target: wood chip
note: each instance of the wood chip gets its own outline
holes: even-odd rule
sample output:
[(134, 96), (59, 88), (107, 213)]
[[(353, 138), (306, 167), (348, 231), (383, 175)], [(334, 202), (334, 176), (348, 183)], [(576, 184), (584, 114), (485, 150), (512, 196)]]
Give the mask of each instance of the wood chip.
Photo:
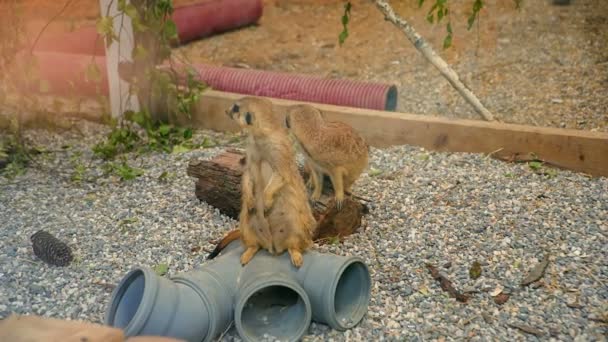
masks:
[(508, 327), (509, 326), (513, 328), (518, 329), (526, 333), (534, 335), (538, 337), (543, 336), (544, 332), (540, 330), (530, 326), (520, 323), (515, 322), (511, 323), (508, 323)]
[(543, 276), (547, 266), (548, 266), (549, 260), (549, 254), (546, 254), (543, 258), (529, 273), (526, 277), (522, 280), (521, 285), (524, 286), (528, 285), (538, 280)]

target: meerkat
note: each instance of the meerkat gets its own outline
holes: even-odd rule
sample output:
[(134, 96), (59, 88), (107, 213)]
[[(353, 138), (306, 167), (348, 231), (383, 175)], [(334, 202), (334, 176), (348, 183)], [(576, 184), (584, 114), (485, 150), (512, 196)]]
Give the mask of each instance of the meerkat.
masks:
[[(304, 263), (302, 253), (313, 245), (312, 237), (316, 228), (316, 222), (309, 203), (305, 185), (297, 167), (296, 154), (282, 121), (275, 116), (271, 102), (267, 99), (255, 97), (245, 97), (234, 104), (229, 110), (230, 117), (236, 121), (247, 134), (246, 161), (243, 183), (243, 201), (241, 212), (246, 217), (253, 207), (256, 215), (263, 215), (269, 224), (271, 242), (270, 247), (259, 240), (259, 235), (247, 220), (242, 220), (244, 224), (240, 226), (241, 238), (247, 250), (241, 255), (241, 264), (246, 265), (260, 249), (264, 248), (276, 256), (287, 251), (294, 266), (299, 267)], [(255, 224), (263, 220), (254, 217)], [(268, 165), (266, 173), (263, 169), (264, 165)]]
[(339, 211), (342, 207), (345, 193), (350, 195), (350, 188), (368, 166), (369, 146), (365, 140), (349, 125), (342, 122), (325, 121), (320, 111), (316, 108), (305, 104), (288, 107), (285, 119), (285, 126), (294, 138), (300, 150), (305, 155), (305, 166), (310, 172), (307, 184), (313, 188), (312, 198), (315, 202), (320, 198), (323, 188), (323, 174), (329, 175), (334, 189), (336, 206)]

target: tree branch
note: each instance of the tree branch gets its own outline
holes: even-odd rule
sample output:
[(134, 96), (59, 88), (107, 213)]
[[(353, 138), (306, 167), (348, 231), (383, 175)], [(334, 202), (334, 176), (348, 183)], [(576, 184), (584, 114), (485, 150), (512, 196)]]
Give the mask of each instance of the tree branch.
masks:
[(435, 66), (450, 83), (465, 99), (470, 104), (474, 107), (475, 111), (479, 114), (486, 120), (491, 121), (495, 120), (493, 116), (488, 109), (486, 109), (476, 96), (461, 82), (456, 72), (438, 55), (435, 52), (429, 44), (415, 30), (406, 20), (398, 16), (388, 2), (384, 0), (373, 0), (377, 8), (384, 14), (386, 19), (402, 30), (407, 37), (429, 62)]

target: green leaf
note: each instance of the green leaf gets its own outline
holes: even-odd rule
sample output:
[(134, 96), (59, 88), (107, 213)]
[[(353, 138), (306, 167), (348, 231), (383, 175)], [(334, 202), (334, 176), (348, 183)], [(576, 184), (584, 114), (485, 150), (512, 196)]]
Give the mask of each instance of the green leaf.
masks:
[(349, 35), (348, 30), (348, 24), (350, 20), (350, 14), (351, 8), (352, 6), (350, 2), (346, 2), (344, 6), (344, 11), (342, 16), (341, 21), (343, 28), (342, 32), (339, 35), (339, 45), (342, 46)]
[(170, 40), (176, 39), (178, 38), (178, 34), (177, 27), (174, 21), (169, 19), (165, 23), (164, 27), (163, 28), (163, 33), (166, 38)]
[(423, 6), (421, 5), (423, 5), (425, 0), (419, 0), (418, 3), (419, 8)]
[(112, 18), (108, 16), (102, 16), (98, 21), (96, 25), (97, 32), (103, 37), (107, 40), (108, 44), (116, 37), (115, 32), (114, 34), (113, 22)]
[(212, 139), (204, 138), (204, 140), (202, 144), (201, 144), (203, 148), (208, 148), (215, 147), (216, 145), (216, 144)]
[(142, 23), (139, 19), (140, 18), (136, 18), (132, 20), (132, 25), (135, 32), (140, 32), (138, 33), (145, 32), (148, 30), (148, 26)]
[(154, 267), (155, 272), (160, 276), (164, 276), (168, 271), (168, 265), (163, 263), (161, 263)]
[(138, 13), (136, 7), (130, 3), (124, 7), (124, 8), (123, 12), (128, 16), (133, 19), (139, 18), (138, 17)]
[(166, 124), (162, 124), (158, 129), (158, 131), (161, 135), (165, 136), (168, 135), (171, 129), (171, 126)]
[(538, 170), (542, 167), (542, 163), (539, 161), (532, 161), (528, 163), (529, 167), (533, 170)]
[(133, 122), (134, 122), (142, 127), (146, 127), (148, 122), (149, 122), (146, 112), (142, 111), (137, 111), (139, 112), (135, 112), (133, 116)]
[(184, 130), (183, 135), (184, 139), (188, 140), (192, 138), (193, 132), (194, 131), (190, 128), (188, 128)]
[(482, 272), (481, 264), (479, 262), (475, 261), (469, 270), (469, 275), (471, 279), (476, 279), (480, 277)]
[(467, 30), (470, 30), (472, 27), (474, 23), (476, 17), (477, 16), (473, 15), (469, 17), (467, 21)]
[(447, 27), (447, 31), (448, 33), (444, 39), (443, 46), (444, 49), (446, 49), (450, 47), (452, 43), (452, 38), (453, 36), (452, 31), (451, 24), (452, 23), (448, 22)]
[(481, 0), (475, 0), (474, 5), (473, 3), (472, 13), (469, 17), (467, 21), (468, 25), (468, 29), (469, 31), (472, 27), (480, 11), (483, 7), (483, 1)]
[(138, 43), (134, 50), (133, 57), (134, 59), (138, 59), (141, 60), (146, 58), (149, 54), (147, 50), (141, 43)]
[(374, 177), (379, 175), (383, 173), (383, 170), (376, 169), (372, 167), (368, 173), (370, 177)]
[(187, 152), (191, 150), (190, 148), (181, 144), (179, 145), (174, 145), (171, 153), (176, 154)]
[(432, 24), (434, 21), (434, 17), (433, 13), (429, 13), (426, 17), (426, 20), (430, 23)]
[(158, 178), (159, 181), (165, 181), (171, 178), (175, 177), (175, 175), (174, 173), (170, 173), (166, 171), (165, 171), (161, 173), (161, 174)]
[(452, 36), (453, 35), (449, 34), (444, 38), (443, 47), (445, 49), (446, 49), (450, 47), (452, 43)]

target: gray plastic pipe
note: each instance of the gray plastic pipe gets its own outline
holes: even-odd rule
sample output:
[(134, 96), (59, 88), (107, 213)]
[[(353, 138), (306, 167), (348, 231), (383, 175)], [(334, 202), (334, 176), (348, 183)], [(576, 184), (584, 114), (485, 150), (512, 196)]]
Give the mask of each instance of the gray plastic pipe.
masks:
[(246, 341), (257, 341), (264, 337), (271, 337), (284, 341), (297, 341), (307, 332), (311, 320), (328, 325), (337, 330), (349, 329), (358, 324), (367, 311), (370, 297), (371, 281), (368, 268), (361, 258), (320, 253), (313, 251), (304, 252), (304, 264), (299, 270), (292, 266), (288, 253), (275, 257), (262, 250), (244, 267), (240, 265), (240, 257), (243, 251), (240, 241), (234, 241), (216, 258), (202, 265), (199, 269), (167, 279), (156, 275), (151, 269), (143, 267), (134, 268), (122, 279), (112, 294), (105, 321), (108, 325), (124, 329), (126, 336), (153, 335), (180, 338), (190, 341), (209, 341), (215, 338), (229, 327), (233, 319), (238, 333)]

